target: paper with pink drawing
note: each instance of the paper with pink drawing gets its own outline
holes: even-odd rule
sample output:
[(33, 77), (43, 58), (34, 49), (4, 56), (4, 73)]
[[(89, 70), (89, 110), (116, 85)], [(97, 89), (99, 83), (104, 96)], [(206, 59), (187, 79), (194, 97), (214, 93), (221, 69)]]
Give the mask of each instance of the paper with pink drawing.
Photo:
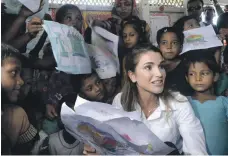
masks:
[(186, 31), (184, 31), (184, 36), (185, 36), (183, 48), (182, 53), (181, 51), (180, 55), (185, 53), (191, 50), (204, 49), (210, 48), (223, 46), (222, 42), (220, 40), (217, 36), (212, 26), (213, 25), (208, 25), (210, 26), (202, 27)]
[(139, 121), (141, 116), (140, 112), (126, 112), (122, 110), (118, 109), (111, 105), (102, 103), (94, 102), (88, 102), (75, 108), (75, 112), (64, 103), (61, 110), (61, 119), (67, 131), (73, 136), (79, 140), (95, 148), (98, 153), (104, 155), (125, 155), (132, 154), (139, 155), (137, 154), (158, 155), (165, 155), (175, 150), (165, 144), (154, 134), (149, 130), (145, 124)]
[[(107, 54), (108, 54), (112, 57), (109, 57), (113, 60), (112, 61), (114, 64), (117, 71), (118, 72), (120, 73), (120, 68), (118, 56), (118, 47), (119, 37), (100, 27), (94, 26), (96, 27), (92, 27), (92, 35), (91, 39), (92, 45), (93, 45), (97, 47)], [(111, 77), (109, 76), (108, 76), (109, 78)]]
[(106, 79), (110, 78), (115, 77), (118, 71), (117, 68), (118, 61), (117, 61), (115, 56), (107, 50), (103, 50), (103, 49), (96, 46), (90, 44), (86, 44), (87, 51), (89, 55), (91, 62), (92, 68), (97, 72), (98, 76), (102, 79)]

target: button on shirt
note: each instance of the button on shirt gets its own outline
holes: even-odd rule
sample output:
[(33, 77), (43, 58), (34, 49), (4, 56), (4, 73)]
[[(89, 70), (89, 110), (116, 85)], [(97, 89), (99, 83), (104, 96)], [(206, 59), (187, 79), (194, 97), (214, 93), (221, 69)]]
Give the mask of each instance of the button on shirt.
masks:
[[(185, 97), (178, 93), (173, 93), (174, 99), (169, 99), (169, 107), (166, 106), (163, 100), (159, 97), (159, 106), (147, 119), (141, 109), (140, 105), (137, 102), (135, 105), (135, 109), (142, 114), (141, 120), (158, 138), (164, 142), (172, 142), (178, 149), (181, 153), (182, 151), (186, 154), (196, 154), (198, 155), (203, 154), (207, 154), (206, 149), (204, 133), (200, 121), (196, 117), (191, 106), (188, 101)], [(113, 104), (116, 108), (123, 109), (121, 102), (121, 93), (116, 95), (113, 101)]]

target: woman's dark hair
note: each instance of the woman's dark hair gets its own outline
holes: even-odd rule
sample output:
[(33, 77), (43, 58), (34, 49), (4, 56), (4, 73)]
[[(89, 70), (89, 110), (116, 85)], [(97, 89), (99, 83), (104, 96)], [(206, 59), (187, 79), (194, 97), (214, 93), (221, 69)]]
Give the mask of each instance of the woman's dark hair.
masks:
[(164, 33), (171, 32), (175, 33), (177, 37), (178, 38), (181, 45), (183, 45), (184, 39), (184, 35), (182, 31), (180, 31), (177, 29), (173, 27), (165, 27), (157, 31), (157, 35), (156, 39), (159, 46), (162, 37)]
[(182, 32), (184, 31), (184, 26), (185, 22), (191, 19), (195, 19), (197, 22), (197, 17), (195, 15), (192, 15), (188, 16), (184, 16), (175, 22), (173, 26), (174, 28)]
[(218, 18), (217, 23), (217, 27), (219, 31), (221, 28), (228, 28), (228, 12), (221, 14)]
[(138, 44), (144, 43), (148, 42), (148, 40), (146, 36), (147, 36), (146, 33), (147, 33), (146, 30), (147, 23), (143, 20), (141, 20), (137, 17), (136, 16), (132, 16), (130, 17), (129, 17), (123, 20), (121, 24), (121, 33), (120, 35), (123, 39), (123, 32), (124, 28), (128, 25), (131, 25), (136, 32), (137, 32), (139, 37), (137, 45)]
[[(128, 75), (128, 71), (135, 72), (135, 69), (142, 54), (147, 53), (148, 51), (152, 52), (159, 53), (162, 55), (160, 50), (156, 47), (154, 46), (150, 43), (145, 43), (147, 44), (143, 44), (136, 46), (137, 47), (133, 48), (132, 53), (130, 53), (126, 56), (125, 67), (124, 84), (122, 90), (121, 100), (121, 104), (123, 105), (124, 110), (128, 111), (132, 111), (135, 110), (135, 103), (138, 103), (138, 92), (136, 84), (132, 82)], [(170, 97), (168, 92), (164, 91), (161, 95), (164, 100), (167, 101), (168, 97)]]
[[(73, 9), (77, 10), (81, 13), (80, 9), (75, 5), (71, 4), (66, 4), (62, 6), (57, 10), (56, 15), (55, 21), (59, 23), (62, 23), (64, 19), (64, 18), (66, 15), (67, 11)], [(81, 15), (82, 17), (82, 14)]]
[(185, 75), (189, 74), (188, 73), (189, 68), (191, 64), (200, 63), (205, 63), (208, 67), (213, 73), (214, 74), (215, 74), (220, 72), (220, 68), (213, 55), (203, 55), (206, 53), (201, 51), (203, 50), (193, 50), (190, 52), (188, 53), (193, 53), (192, 55), (188, 55), (188, 59), (187, 57), (184, 61), (185, 61)]

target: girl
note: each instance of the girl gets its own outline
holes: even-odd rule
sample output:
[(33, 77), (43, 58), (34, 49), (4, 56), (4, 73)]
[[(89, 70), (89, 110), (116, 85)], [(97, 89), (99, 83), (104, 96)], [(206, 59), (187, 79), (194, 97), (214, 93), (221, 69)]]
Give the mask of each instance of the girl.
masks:
[[(27, 115), (21, 107), (11, 104), (18, 101), (20, 90), (24, 82), (23, 81), (20, 76), (21, 66), (19, 52), (13, 48), (7, 45), (2, 44), (1, 49), (2, 47), (1, 65), (1, 69), (2, 101), (2, 133), (5, 137), (9, 144), (8, 149), (12, 149), (12, 154), (29, 154), (35, 143), (39, 138), (37, 130), (30, 123)], [(2, 149), (5, 150), (7, 149)]]
[(195, 116), (193, 111), (188, 101), (184, 97), (177, 93), (172, 93), (175, 94), (175, 98), (168, 92), (164, 92), (164, 85), (165, 81), (166, 73), (163, 66), (164, 60), (159, 49), (149, 44), (145, 44), (135, 48), (133, 50), (126, 58), (125, 69), (127, 71), (126, 76), (125, 82), (121, 93), (116, 96), (114, 100), (113, 105), (119, 108), (129, 112), (135, 110), (142, 113), (142, 120), (155, 135), (164, 142), (172, 142), (178, 149), (181, 153), (182, 151), (186, 154), (207, 154), (205, 144), (204, 136), (202, 127), (199, 121)]
[(165, 60), (167, 76), (166, 77), (166, 85), (168, 88), (172, 88), (172, 90), (174, 90), (178, 91), (184, 95), (188, 95), (188, 94), (190, 90), (186, 81), (185, 77), (184, 66), (181, 60), (184, 59), (179, 56), (179, 54), (181, 51), (183, 46), (184, 36), (182, 32), (172, 27), (165, 27), (157, 31), (157, 42), (160, 49)]
[(147, 32), (146, 31), (146, 26), (147, 26), (146, 22), (141, 20), (137, 17), (134, 16), (122, 22), (122, 27), (120, 36), (121, 38), (119, 39), (123, 40), (124, 45), (122, 46), (124, 47), (119, 47), (118, 54), (119, 59), (121, 67), (121, 75), (125, 75), (123, 73), (123, 68), (125, 57), (128, 53), (131, 53), (132, 49), (138, 44), (146, 43), (150, 41), (149, 40), (146, 36)]
[(196, 28), (199, 28), (200, 26), (199, 22), (198, 22), (196, 17), (193, 15), (189, 15), (191, 16), (185, 16), (176, 21), (173, 26), (175, 28), (178, 30), (183, 31), (181, 32), (189, 30)]
[(215, 155), (227, 155), (228, 153), (228, 98), (220, 96), (216, 97), (213, 90), (213, 86), (215, 82), (216, 82), (218, 78), (219, 68), (215, 61), (214, 57), (207, 57), (198, 55), (194, 57), (190, 57), (186, 64), (187, 68), (186, 73), (186, 78), (190, 85), (194, 91), (194, 92), (190, 98), (189, 96), (189, 100), (197, 117), (199, 118), (203, 127), (206, 139), (207, 149), (208, 154)]
[(137, 44), (144, 43), (148, 42), (148, 39), (146, 37), (146, 26), (147, 26), (145, 21), (140, 20), (138, 17), (133, 16), (129, 19), (127, 19), (122, 22), (121, 36), (123, 40), (125, 48), (132, 48)]

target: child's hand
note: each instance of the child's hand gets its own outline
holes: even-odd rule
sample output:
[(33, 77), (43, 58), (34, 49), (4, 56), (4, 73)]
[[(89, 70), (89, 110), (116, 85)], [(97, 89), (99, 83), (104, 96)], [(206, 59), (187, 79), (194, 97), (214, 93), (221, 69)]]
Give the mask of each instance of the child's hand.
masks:
[(86, 144), (84, 144), (84, 148), (83, 153), (85, 155), (98, 155), (98, 153), (96, 153), (96, 149), (95, 149), (92, 147)]
[(42, 20), (41, 19), (37, 17), (33, 17), (31, 21), (30, 20), (27, 26), (28, 31), (32, 37), (35, 37), (39, 31), (41, 31), (43, 28), (41, 24), (42, 24)]
[(51, 120), (57, 117), (58, 115), (57, 114), (55, 105), (51, 104), (47, 104), (46, 107), (46, 117)]

